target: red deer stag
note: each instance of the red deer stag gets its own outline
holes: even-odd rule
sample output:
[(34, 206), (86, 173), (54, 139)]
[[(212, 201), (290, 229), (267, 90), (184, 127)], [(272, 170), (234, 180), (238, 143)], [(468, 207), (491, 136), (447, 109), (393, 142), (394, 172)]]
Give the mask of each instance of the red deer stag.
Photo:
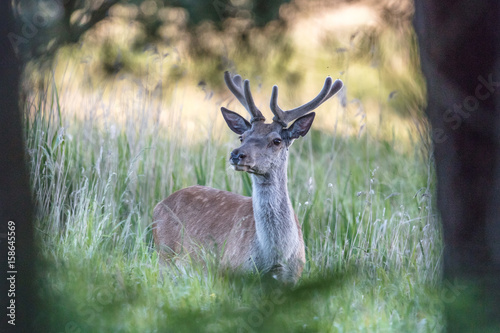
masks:
[(229, 89), (251, 115), (250, 122), (234, 112), (221, 107), (222, 114), (229, 128), (239, 136), (242, 145), (231, 152), (229, 161), (235, 170), (248, 172), (251, 176), (253, 187), (252, 198), (204, 186), (193, 186), (177, 191), (161, 202), (155, 207), (153, 217), (153, 231), (154, 239), (160, 254), (160, 260), (166, 260), (173, 255), (183, 253), (192, 253), (201, 246), (221, 251), (222, 265), (238, 271), (249, 272), (256, 270), (261, 273), (269, 273), (278, 280), (295, 283), (300, 276), (305, 262), (305, 251), (301, 228), (289, 198), (287, 186), (287, 171), (288, 149), (294, 140), (302, 136), (306, 135), (314, 119), (315, 113), (308, 113), (319, 106), (342, 88), (342, 81), (326, 78), (323, 90), (311, 101), (290, 111), (283, 111), (277, 104), (278, 90), (277, 86), (273, 86), (270, 107), (274, 115), (273, 123), (265, 123), (265, 118), (256, 106), (252, 97), (248, 79), (243, 82), (239, 75), (232, 76), (225, 71), (224, 79)]

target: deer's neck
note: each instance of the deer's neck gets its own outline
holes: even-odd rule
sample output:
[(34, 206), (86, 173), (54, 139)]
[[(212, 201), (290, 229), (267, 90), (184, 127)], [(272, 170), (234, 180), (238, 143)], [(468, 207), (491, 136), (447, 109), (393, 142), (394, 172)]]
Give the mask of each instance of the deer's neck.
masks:
[(272, 172), (266, 176), (252, 175), (253, 191), (252, 198), (257, 240), (260, 252), (264, 260), (273, 265), (289, 258), (293, 255), (299, 243), (299, 234), (287, 188), (287, 170), (285, 166)]

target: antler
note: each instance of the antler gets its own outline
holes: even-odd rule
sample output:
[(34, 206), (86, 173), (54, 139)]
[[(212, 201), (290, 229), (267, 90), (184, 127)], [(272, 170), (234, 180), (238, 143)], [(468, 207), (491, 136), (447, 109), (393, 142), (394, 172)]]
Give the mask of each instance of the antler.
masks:
[(278, 86), (273, 86), (270, 105), (271, 110), (275, 116), (274, 115), (273, 121), (278, 123), (285, 127), (292, 121), (319, 107), (324, 102), (337, 93), (343, 86), (342, 81), (337, 79), (336, 81), (332, 83), (332, 78), (327, 76), (324, 86), (318, 95), (311, 101), (301, 106), (284, 112), (277, 104), (278, 92)]
[(228, 88), (246, 109), (250, 113), (251, 117), (250, 123), (258, 121), (265, 121), (265, 118), (255, 104), (250, 91), (250, 87), (249, 80), (244, 80), (242, 89), (242, 80), (240, 75), (236, 75), (231, 78), (230, 72), (225, 71), (224, 75), (224, 79)]

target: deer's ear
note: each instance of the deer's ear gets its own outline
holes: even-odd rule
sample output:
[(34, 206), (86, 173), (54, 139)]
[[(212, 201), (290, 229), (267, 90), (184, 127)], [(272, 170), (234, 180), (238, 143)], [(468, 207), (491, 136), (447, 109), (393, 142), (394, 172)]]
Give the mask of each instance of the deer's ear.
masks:
[(251, 128), (251, 124), (248, 121), (238, 114), (223, 107), (221, 107), (221, 111), (224, 118), (227, 124), (231, 130), (237, 134), (241, 135), (242, 134)]
[(293, 140), (298, 138), (301, 136), (305, 136), (308, 132), (313, 122), (315, 115), (314, 111), (310, 113), (305, 115), (297, 119), (290, 127), (285, 130), (288, 134), (288, 138)]

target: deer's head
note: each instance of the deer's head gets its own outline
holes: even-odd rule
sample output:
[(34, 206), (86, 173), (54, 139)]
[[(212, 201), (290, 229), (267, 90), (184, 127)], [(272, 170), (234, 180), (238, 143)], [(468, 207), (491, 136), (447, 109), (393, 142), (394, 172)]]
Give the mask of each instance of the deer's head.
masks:
[(309, 113), (338, 92), (343, 86), (342, 81), (338, 80), (334, 81), (328, 76), (322, 90), (313, 100), (299, 107), (284, 112), (277, 104), (278, 90), (277, 86), (273, 87), (271, 98), (270, 107), (274, 115), (272, 123), (265, 123), (265, 118), (255, 104), (252, 97), (248, 80), (242, 81), (241, 76), (237, 75), (233, 77), (227, 71), (224, 75), (226, 84), (230, 90), (251, 115), (250, 122), (238, 114), (223, 107), (221, 109), (224, 118), (230, 129), (240, 136), (241, 146), (231, 152), (230, 163), (236, 170), (249, 172), (257, 175), (266, 176), (276, 169), (282, 167), (286, 167), (287, 153), (288, 148), (295, 139), (306, 135), (310, 128), (314, 119), (315, 112)]

